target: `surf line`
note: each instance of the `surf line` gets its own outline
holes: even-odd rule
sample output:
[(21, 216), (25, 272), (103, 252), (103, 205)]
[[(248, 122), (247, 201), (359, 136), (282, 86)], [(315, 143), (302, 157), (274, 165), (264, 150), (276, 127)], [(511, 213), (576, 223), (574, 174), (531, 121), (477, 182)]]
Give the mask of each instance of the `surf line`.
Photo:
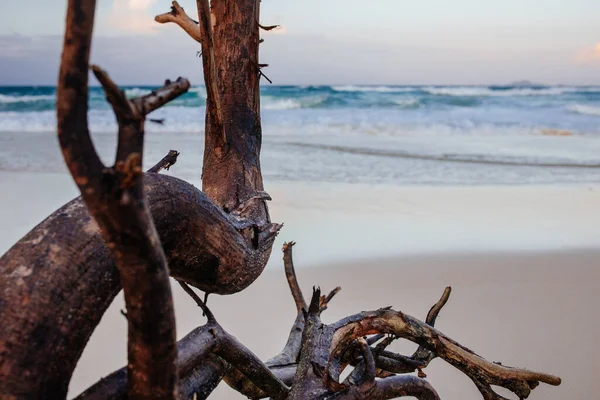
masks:
[(333, 145), (326, 145), (296, 142), (286, 142), (283, 144), (297, 147), (310, 148), (353, 154), (377, 156), (392, 158), (401, 158), (451, 162), (477, 164), (538, 167), (586, 168), (600, 168), (600, 163), (583, 163), (579, 164), (569, 163), (541, 163), (504, 160), (493, 160), (478, 158), (474, 158), (483, 156), (475, 156), (471, 158), (464, 157), (447, 154), (436, 155), (418, 154), (396, 151), (390, 151), (364, 148), (348, 147)]

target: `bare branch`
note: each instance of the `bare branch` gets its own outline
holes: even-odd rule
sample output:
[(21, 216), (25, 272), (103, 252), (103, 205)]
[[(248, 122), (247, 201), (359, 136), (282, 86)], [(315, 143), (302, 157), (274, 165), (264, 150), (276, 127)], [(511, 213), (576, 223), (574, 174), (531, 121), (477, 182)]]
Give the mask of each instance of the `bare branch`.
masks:
[(468, 349), (462, 346), (427, 324), (405, 314), (387, 309), (382, 309), (374, 312), (366, 312), (347, 318), (336, 323), (331, 326), (334, 331), (330, 355), (330, 360), (340, 356), (342, 350), (359, 337), (375, 333), (387, 333), (419, 343), (470, 377), (487, 400), (501, 399), (501, 397), (490, 397), (493, 392), (491, 385), (502, 386), (523, 398), (527, 397), (532, 389), (540, 382), (558, 386), (561, 382), (560, 378), (551, 375), (498, 365), (487, 361)]
[(280, 27), (280, 25), (276, 25), (266, 26), (259, 24), (259, 27), (264, 30), (266, 31), (270, 31), (272, 30)]
[(305, 310), (309, 309), (307, 305), (298, 282), (296, 273), (294, 267), (292, 253), (292, 249), (296, 242), (291, 241), (283, 244), (282, 252), (283, 251), (284, 268), (289, 287), (293, 297), (296, 307), (298, 313), (301, 314), (303, 309)]
[(375, 334), (377, 335), (368, 336), (366, 340), (369, 345), (373, 345), (379, 341), (380, 340), (386, 337), (386, 335), (382, 334)]
[(138, 98), (131, 99), (130, 102), (133, 103), (141, 114), (146, 115), (161, 107), (171, 101), (188, 91), (190, 87), (190, 82), (186, 79), (179, 76), (175, 82), (167, 80), (163, 86), (151, 92), (151, 93)]
[(237, 341), (233, 336), (227, 335), (223, 335), (221, 343), (219, 347), (218, 354), (252, 381), (258, 387), (274, 399), (285, 399), (290, 389), (261, 362), (259, 358)]
[[(205, 325), (192, 331), (178, 342), (178, 354), (176, 363), (180, 376), (180, 380), (186, 381), (178, 386), (193, 387), (205, 391), (213, 385), (216, 380), (225, 375), (228, 383), (235, 389), (254, 396), (269, 397), (276, 399), (282, 399), (286, 397), (289, 390), (285, 383), (257, 358), (253, 353), (224, 330), (213, 318)], [(75, 399), (80, 400), (94, 400), (104, 398), (121, 398), (125, 392), (126, 372), (125, 367), (98, 382)], [(204, 364), (207, 357), (216, 357), (227, 362), (225, 369), (211, 368), (210, 377), (194, 376), (196, 370)]]
[(419, 400), (441, 400), (435, 390), (427, 381), (413, 376), (408, 375), (406, 376), (394, 376), (379, 380), (367, 391), (363, 390), (359, 387), (355, 386), (350, 387), (344, 391), (337, 393), (327, 398), (333, 400), (362, 400), (366, 399), (373, 400), (385, 400), (408, 396), (413, 397)]
[[(87, 129), (87, 100), (79, 98), (83, 93), (87, 97), (88, 85), (89, 47), (91, 39), (95, 1), (70, 0), (69, 4), (58, 94), (58, 133), (63, 145), (65, 160), (91, 214), (98, 225), (104, 239), (114, 255), (125, 297), (128, 326), (128, 398), (133, 399), (175, 399), (177, 370), (176, 371), (175, 321), (166, 259), (146, 202), (143, 188), (141, 164), (143, 153), (143, 123), (146, 114), (187, 90), (189, 82), (182, 80), (155, 93), (130, 102), (105, 71), (96, 66), (90, 67), (102, 86), (117, 118), (119, 129), (116, 163), (112, 168), (101, 168)], [(81, 107), (72, 103), (83, 100)]]
[[(207, 399), (223, 378), (227, 368), (226, 363), (216, 355), (210, 355), (205, 358), (185, 376), (180, 378), (177, 384), (179, 399), (186, 399), (203, 400)], [(113, 398), (112, 400), (117, 400)]]
[(177, 159), (180, 154), (177, 150), (170, 150), (167, 155), (151, 168), (146, 172), (154, 173), (158, 173), (163, 169), (167, 170), (177, 162)]
[(337, 286), (339, 287), (334, 288), (327, 296), (321, 296), (320, 303), (320, 312), (321, 312), (325, 311), (328, 307), (329, 302), (332, 300), (335, 295), (341, 291), (341, 287)]
[(177, 1), (172, 1), (172, 7), (170, 12), (158, 15), (155, 17), (155, 21), (162, 24), (167, 23), (175, 23), (181, 27), (191, 38), (200, 43), (201, 43), (200, 27), (198, 26), (198, 22), (189, 17), (185, 12), (183, 8), (179, 5)]
[[(107, 98), (112, 107), (117, 119), (119, 127), (118, 136), (118, 144), (115, 169), (128, 167), (127, 160), (132, 161), (134, 155), (141, 160), (143, 144), (144, 124), (145, 116), (170, 101), (189, 90), (190, 84), (187, 79), (179, 78), (174, 82), (166, 80), (164, 86), (144, 96), (128, 100), (122, 90), (112, 80), (106, 72), (96, 65), (92, 65), (91, 69), (103, 87)], [(137, 174), (141, 176), (141, 168)]]
[[(433, 327), (439, 314), (441, 310), (445, 305), (449, 299), (451, 292), (451, 287), (446, 287), (440, 299), (432, 306), (427, 315), (425, 322), (429, 325)], [(435, 354), (424, 347), (420, 345), (411, 358), (413, 359), (422, 361), (424, 365), (423, 364), (420, 368), (427, 366), (436, 356)]]
[(119, 122), (125, 122), (132, 119), (138, 119), (143, 116), (138, 115), (130, 102), (126, 97), (125, 94), (103, 69), (96, 65), (91, 65), (90, 68), (102, 86), (105, 92), (107, 100), (111, 105), (116, 116)]
[(428, 313), (426, 319), (426, 323), (433, 327), (435, 324), (438, 315), (441, 310), (445, 305), (450, 297), (451, 291), (451, 287), (446, 287), (441, 297), (438, 302), (434, 304)]
[(111, 105), (119, 121), (125, 123), (130, 120), (137, 120), (145, 118), (146, 115), (159, 108), (189, 90), (190, 84), (188, 80), (180, 77), (174, 82), (167, 80), (163, 87), (159, 88), (144, 96), (128, 100), (124, 93), (105, 71), (96, 65), (92, 65), (91, 69), (105, 91), (107, 99)]

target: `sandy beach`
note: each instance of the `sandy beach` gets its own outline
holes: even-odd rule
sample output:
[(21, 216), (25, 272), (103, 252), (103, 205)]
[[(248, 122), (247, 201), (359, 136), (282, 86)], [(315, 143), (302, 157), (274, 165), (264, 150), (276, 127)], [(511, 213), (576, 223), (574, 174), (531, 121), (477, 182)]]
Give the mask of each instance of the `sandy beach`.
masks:
[[(533, 392), (531, 399), (591, 399), (599, 391), (600, 351), (593, 343), (600, 332), (600, 324), (594, 318), (600, 284), (600, 215), (594, 210), (600, 202), (600, 187), (587, 185), (463, 187), (412, 187), (278, 183), (268, 189), (274, 199), (271, 207), (273, 219), (286, 224), (274, 248), (268, 269), (254, 285), (236, 296), (212, 296), (208, 302), (222, 325), (264, 360), (277, 353), (284, 344), (294, 316), (294, 306), (283, 274), (280, 248), (284, 240), (298, 241), (294, 255), (306, 297), (314, 284), (328, 291), (339, 284), (343, 289), (323, 317), (330, 322), (360, 311), (390, 306), (422, 319), (447, 285), (454, 287), (451, 299), (438, 320), (437, 328), (490, 360), (560, 375), (564, 383), (558, 388), (542, 386)], [(1, 253), (44, 217), (77, 193), (67, 174), (0, 172), (0, 183), (4, 190), (0, 217), (7, 228), (0, 232)], [(126, 323), (119, 311), (124, 305), (120, 295), (109, 309), (82, 356), (71, 383), (70, 396), (75, 395), (101, 377), (126, 364)], [(443, 399), (479, 399), (471, 381), (438, 359), (425, 371)], [(179, 338), (204, 322), (200, 312), (179, 288), (174, 288)], [(239, 396), (223, 385), (217, 389), (216, 399), (233, 399)], [(394, 349), (410, 353), (416, 346), (399, 341)]]
[[(211, 372), (224, 373), (209, 400), (245, 399), (225, 382), (255, 396), (314, 400), (365, 398), (377, 400), (400, 394), (447, 400), (524, 400), (600, 400), (600, 195), (600, 0), (475, 2), (471, 0), (415, 2), (304, 1), (209, 0), (160, 2), (153, 0), (59, 1), (4, 2), (0, 18), (0, 256), (0, 298), (0, 400), (53, 398), (99, 397), (125, 388), (129, 398), (203, 396), (215, 383)], [(264, 361), (281, 382), (260, 371), (261, 364), (221, 331), (221, 327)], [(298, 283), (289, 275), (290, 241)], [(395, 373), (413, 369), (428, 382)], [(178, 340), (190, 336), (174, 348), (174, 323)], [(309, 319), (319, 313), (324, 326)]]
[[(429, 308), (438, 299), (446, 285), (453, 286), (453, 293), (437, 324), (438, 329), (492, 361), (556, 374), (564, 378), (561, 387), (539, 386), (529, 398), (548, 400), (577, 399), (592, 399), (600, 388), (600, 383), (595, 378), (600, 372), (600, 350), (593, 344), (600, 331), (600, 324), (595, 318), (600, 276), (597, 266), (600, 255), (599, 251), (579, 251), (574, 252), (503, 254), (494, 253), (474, 255), (464, 254), (411, 257), (324, 265), (320, 267), (300, 269), (298, 273), (305, 295), (310, 296), (312, 285), (319, 285), (327, 291), (339, 284), (343, 289), (323, 316), (324, 322), (332, 322), (351, 314), (390, 305), (413, 316), (424, 318)], [(264, 360), (278, 353), (285, 343), (295, 312), (283, 271), (269, 270), (246, 291), (234, 296), (209, 298), (209, 304), (222, 325)], [(103, 375), (126, 364), (126, 322), (119, 311), (124, 305), (120, 296), (108, 311), (80, 361), (71, 385), (71, 393), (76, 394)], [(443, 399), (453, 400), (481, 398), (470, 380), (441, 360), (435, 360), (425, 371)], [(174, 287), (178, 325), (178, 335), (182, 336), (204, 321), (195, 304), (179, 288)], [(224, 384), (217, 389), (216, 399), (237, 399), (242, 398)], [(394, 349), (410, 354), (417, 347), (408, 342), (396, 342)], [(298, 244), (294, 251), (298, 253), (309, 250)]]

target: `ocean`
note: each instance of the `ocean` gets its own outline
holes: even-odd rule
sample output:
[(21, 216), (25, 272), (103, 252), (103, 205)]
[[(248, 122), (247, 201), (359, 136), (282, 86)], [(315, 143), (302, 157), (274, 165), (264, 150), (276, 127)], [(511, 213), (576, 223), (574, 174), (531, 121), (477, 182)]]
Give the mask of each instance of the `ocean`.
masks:
[[(265, 180), (419, 185), (551, 184), (600, 182), (600, 87), (538, 86), (372, 86), (350, 85), (326, 86), (270, 86), (262, 86), (263, 153), (262, 162)], [(23, 171), (64, 171), (55, 141), (55, 87), (17, 87), (0, 87), (0, 170)], [(189, 92), (152, 114), (151, 118), (164, 119), (164, 125), (147, 123), (147, 158), (158, 158), (172, 147), (182, 152), (182, 169), (177, 175), (187, 178), (198, 177), (204, 123), (205, 87), (193, 87)], [(113, 149), (116, 123), (100, 87), (92, 87), (90, 91), (90, 110), (88, 116), (94, 139), (102, 154), (109, 158)], [(150, 92), (153, 86), (124, 87), (128, 96), (138, 96)]]

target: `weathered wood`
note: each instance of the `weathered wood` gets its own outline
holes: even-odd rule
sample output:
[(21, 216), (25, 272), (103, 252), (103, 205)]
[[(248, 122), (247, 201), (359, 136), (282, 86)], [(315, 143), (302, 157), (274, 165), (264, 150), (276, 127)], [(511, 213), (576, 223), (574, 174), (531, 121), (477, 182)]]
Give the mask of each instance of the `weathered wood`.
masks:
[[(205, 71), (204, 75), (208, 91), (207, 109), (205, 129), (205, 143), (204, 162), (202, 174), (203, 190), (217, 205), (228, 212), (232, 212), (251, 199), (257, 199), (244, 211), (244, 217), (260, 228), (269, 223), (269, 215), (263, 198), (255, 197), (264, 190), (259, 161), (262, 135), (260, 116), (260, 94), (258, 66), (259, 29), (258, 25), (260, 0), (220, 0), (211, 2), (210, 16), (208, 13), (208, 0), (197, 0), (202, 40), (202, 54)], [(248, 233), (259, 241), (258, 231)], [(260, 274), (258, 270), (249, 273)]]
[(198, 22), (189, 17), (182, 7), (179, 5), (177, 1), (173, 1), (172, 4), (171, 11), (169, 12), (158, 15), (155, 17), (155, 21), (162, 24), (167, 23), (174, 23), (180, 26), (191, 38), (200, 43), (201, 42), (200, 35), (200, 27), (198, 26)]
[[(286, 399), (289, 389), (281, 379), (266, 366), (249, 350), (223, 329), (217, 322), (211, 312), (207, 311), (208, 322), (203, 327), (197, 328), (181, 340), (178, 344), (178, 353), (177, 364), (181, 379), (185, 382), (185, 387), (193, 387), (203, 391), (208, 387), (213, 388), (213, 383), (225, 375), (229, 375), (232, 387), (244, 390), (247, 395), (258, 394), (262, 397), (271, 397), (275, 399)], [(103, 398), (118, 399), (126, 399), (125, 383), (123, 379), (126, 369), (124, 368), (104, 378), (77, 397), (77, 400), (94, 400)], [(215, 365), (204, 371), (206, 375), (198, 375), (198, 367), (204, 364), (207, 357), (210, 364), (220, 363), (221, 369)], [(206, 383), (202, 384), (198, 380)]]
[[(368, 399), (379, 400), (410, 396), (425, 400), (438, 400), (439, 396), (420, 370), (425, 368), (433, 358), (440, 357), (466, 374), (477, 384), (485, 400), (506, 400), (491, 390), (491, 385), (504, 386), (525, 399), (540, 381), (553, 385), (560, 384), (560, 379), (552, 376), (498, 365), (487, 361), (455, 342), (433, 327), (437, 317), (449, 298), (451, 288), (446, 288), (443, 294), (430, 310), (425, 322), (389, 308), (356, 314), (329, 325), (321, 323), (320, 315), (323, 310), (323, 298), (319, 289), (315, 290), (308, 310), (302, 307), (283, 352), (264, 364), (274, 376), (291, 388), (286, 399)], [(226, 363), (223, 359), (223, 344), (232, 349), (244, 348), (241, 344), (222, 339), (229, 335), (215, 323), (214, 317), (199, 297), (188, 287), (191, 295), (207, 314), (209, 323), (193, 332), (180, 342), (179, 364), (185, 373), (180, 379), (186, 387), (194, 387), (202, 393), (210, 393), (214, 387), (214, 382), (221, 378), (232, 388), (249, 398), (258, 399), (274, 396), (272, 390), (263, 390), (265, 372), (256, 361), (252, 363), (262, 371), (260, 375), (240, 367), (244, 362), (230, 357)], [(284, 258), (288, 281), (295, 303), (300, 306), (306, 303), (299, 290), (291, 256), (292, 243), (284, 244)], [(406, 339), (420, 344), (420, 350), (411, 356), (405, 356), (385, 350), (396, 339)], [(124, 393), (122, 373), (116, 372), (93, 387), (118, 387)], [(202, 377), (191, 374), (191, 365), (203, 366), (206, 361), (207, 376)], [(350, 364), (356, 368), (344, 382), (339, 382), (339, 375)], [(222, 368), (215, 368), (216, 359), (206, 359), (208, 353), (222, 361)], [(405, 375), (419, 370), (419, 377)], [(83, 396), (77, 400), (88, 400), (98, 398)], [(209, 336), (211, 326), (216, 327)], [(298, 344), (298, 334), (302, 340)]]
[[(108, 306), (121, 288), (114, 260), (101, 238), (97, 224), (92, 220), (81, 198), (77, 198), (59, 209), (27, 234), (4, 255), (0, 258), (0, 313), (2, 320), (0, 327), (0, 393), (14, 393), (18, 398), (35, 397), (32, 393), (52, 392), (66, 394), (68, 383), (77, 361), (93, 330)], [(144, 177), (144, 188), (155, 225), (160, 237), (173, 276), (191, 283), (204, 290), (220, 289), (221, 294), (233, 293), (253, 282), (243, 272), (245, 268), (256, 269), (255, 263), (262, 260), (263, 247), (255, 248), (236, 228), (236, 221), (217, 207), (197, 188), (174, 177), (147, 173)], [(261, 245), (270, 247), (275, 238), (274, 234)], [(238, 274), (229, 274), (234, 269)]]
[(153, 173), (159, 173), (162, 169), (168, 170), (175, 164), (180, 153), (175, 150), (170, 150), (167, 155), (156, 164), (147, 171)]
[[(69, 0), (65, 38), (57, 91), (57, 108), (58, 136), (65, 161), (89, 211), (98, 225), (104, 240), (114, 256), (124, 293), (128, 324), (128, 397), (133, 400), (175, 400), (177, 373), (176, 365), (175, 320), (167, 262), (148, 208), (143, 188), (141, 161), (143, 157), (145, 115), (186, 91), (190, 85), (187, 80), (178, 79), (176, 83), (167, 82), (165, 86), (144, 97), (128, 100), (120, 89), (103, 70), (96, 66), (90, 67), (102, 85), (117, 118), (119, 128), (116, 161), (114, 166), (97, 169), (99, 158), (91, 142), (87, 122), (87, 108), (80, 108), (83, 95), (87, 95), (87, 67), (93, 24), (86, 23), (87, 19), (93, 20), (95, 2), (88, 0)], [(72, 15), (91, 13), (83, 18)]]

